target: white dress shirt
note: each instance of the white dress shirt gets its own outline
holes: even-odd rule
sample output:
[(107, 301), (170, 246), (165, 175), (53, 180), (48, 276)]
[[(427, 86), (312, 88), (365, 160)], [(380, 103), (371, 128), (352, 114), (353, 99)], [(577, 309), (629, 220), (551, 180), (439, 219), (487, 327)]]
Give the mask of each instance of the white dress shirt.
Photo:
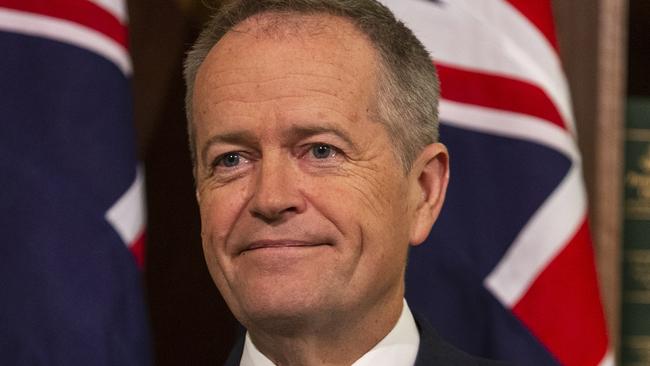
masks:
[[(393, 329), (376, 345), (369, 351), (351, 365), (353, 366), (413, 366), (417, 355), (420, 339), (416, 324), (412, 314), (405, 300), (401, 315)], [(246, 336), (240, 366), (274, 366), (273, 362), (258, 350), (247, 332)]]

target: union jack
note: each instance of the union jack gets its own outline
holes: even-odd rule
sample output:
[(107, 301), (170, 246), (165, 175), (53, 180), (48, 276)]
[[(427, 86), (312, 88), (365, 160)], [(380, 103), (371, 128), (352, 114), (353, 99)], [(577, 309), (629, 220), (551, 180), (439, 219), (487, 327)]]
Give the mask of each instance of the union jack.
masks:
[(431, 53), (438, 70), (442, 87), (440, 107), (441, 138), (450, 150), (452, 175), (447, 201), (427, 243), (412, 249), (407, 274), (407, 298), (414, 309), (424, 313), (451, 342), (471, 353), (524, 365), (613, 365), (599, 292), (587, 219), (587, 204), (569, 92), (559, 56), (550, 3), (543, 0), (439, 0), (383, 0), (416, 34)]

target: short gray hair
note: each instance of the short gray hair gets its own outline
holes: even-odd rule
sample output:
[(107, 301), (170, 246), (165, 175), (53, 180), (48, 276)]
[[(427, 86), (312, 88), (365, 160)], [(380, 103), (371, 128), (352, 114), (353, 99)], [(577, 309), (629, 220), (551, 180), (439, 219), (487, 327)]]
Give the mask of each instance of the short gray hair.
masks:
[(399, 159), (405, 171), (409, 171), (413, 162), (423, 147), (438, 140), (438, 114), (439, 82), (435, 68), (429, 54), (422, 44), (404, 24), (396, 19), (388, 8), (374, 0), (231, 0), (221, 7), (205, 27), (189, 52), (184, 65), (184, 76), (187, 88), (185, 100), (190, 148), (193, 163), (196, 167), (196, 150), (192, 120), (192, 104), (193, 90), (197, 71), (214, 45), (229, 31), (243, 21), (258, 14), (272, 12), (276, 13), (325, 14), (347, 18), (362, 33), (366, 36), (379, 55), (379, 62), (376, 118), (384, 125), (394, 142)]

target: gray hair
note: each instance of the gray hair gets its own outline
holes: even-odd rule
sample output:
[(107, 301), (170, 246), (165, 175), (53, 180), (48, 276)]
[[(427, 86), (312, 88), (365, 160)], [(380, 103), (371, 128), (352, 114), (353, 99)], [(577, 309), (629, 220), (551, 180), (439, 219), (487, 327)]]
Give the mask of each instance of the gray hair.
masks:
[(239, 23), (255, 15), (268, 12), (311, 14), (321, 13), (342, 17), (350, 20), (359, 31), (366, 36), (379, 55), (379, 62), (376, 118), (385, 126), (395, 145), (399, 159), (405, 171), (409, 171), (413, 162), (423, 147), (438, 140), (438, 114), (439, 82), (435, 68), (429, 54), (422, 44), (404, 24), (396, 19), (389, 9), (375, 0), (231, 0), (221, 7), (205, 27), (189, 52), (184, 65), (184, 76), (187, 88), (185, 100), (190, 148), (193, 163), (196, 167), (196, 150), (192, 120), (192, 104), (193, 90), (197, 71), (214, 45), (229, 31)]

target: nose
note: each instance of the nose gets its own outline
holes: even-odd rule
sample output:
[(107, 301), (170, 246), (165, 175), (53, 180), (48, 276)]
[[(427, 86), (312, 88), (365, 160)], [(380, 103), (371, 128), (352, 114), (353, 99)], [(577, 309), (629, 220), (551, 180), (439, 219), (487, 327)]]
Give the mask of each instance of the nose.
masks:
[(253, 194), (250, 205), (250, 210), (253, 215), (267, 222), (280, 221), (285, 219), (292, 214), (301, 213), (306, 208), (305, 200), (300, 190), (300, 178), (299, 173), (295, 171), (291, 165), (290, 159), (284, 159), (280, 157), (268, 158), (262, 160), (258, 170)]

